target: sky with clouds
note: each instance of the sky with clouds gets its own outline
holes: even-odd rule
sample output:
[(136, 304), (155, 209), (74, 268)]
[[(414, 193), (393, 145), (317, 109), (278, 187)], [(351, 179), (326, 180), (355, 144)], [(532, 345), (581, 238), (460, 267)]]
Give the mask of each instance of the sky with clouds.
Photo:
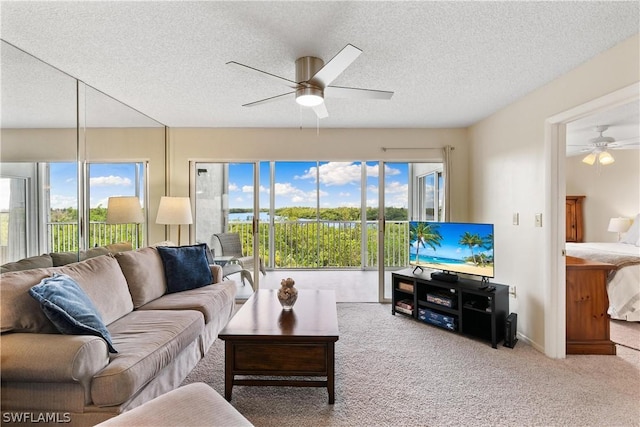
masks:
[[(321, 207), (359, 207), (361, 199), (361, 162), (277, 162), (275, 177), (275, 207), (298, 206), (315, 207), (318, 193)], [(131, 163), (115, 164), (89, 164), (90, 192), (90, 207), (107, 206), (108, 196), (132, 196), (136, 194), (136, 181), (135, 165)], [(50, 186), (51, 208), (56, 209), (77, 206), (77, 168), (75, 163), (50, 163)], [(253, 197), (253, 163), (234, 163), (229, 166), (229, 207), (234, 208), (251, 208)], [(396, 207), (407, 207), (408, 189), (406, 163), (391, 163), (386, 165), (386, 205)], [(378, 188), (379, 166), (378, 162), (367, 162), (366, 167), (366, 196), (367, 206), (374, 207), (378, 205)], [(267, 207), (269, 202), (269, 162), (262, 162), (260, 169), (260, 206)], [(0, 184), (0, 209), (8, 209), (9, 180), (1, 179)]]
[[(110, 164), (89, 164), (90, 208), (101, 206), (107, 208), (108, 198), (112, 196), (136, 196), (135, 176), (135, 165), (131, 163), (114, 163)], [(78, 180), (76, 163), (50, 163), (50, 201), (52, 210), (71, 207), (77, 207), (77, 184)], [(0, 209), (8, 209), (8, 198), (1, 196), (0, 201)], [(4, 190), (5, 180), (0, 180), (0, 190), (3, 195), (7, 194)], [(141, 198), (144, 196), (141, 191)]]
[[(274, 192), (275, 190), (275, 208), (296, 206), (315, 207), (319, 195), (320, 207), (359, 207), (361, 199), (361, 162), (276, 162)], [(252, 164), (232, 164), (229, 168), (229, 208), (251, 208), (253, 197), (253, 173)], [(407, 207), (408, 194), (407, 173), (407, 164), (403, 163), (386, 165), (386, 205), (396, 207)], [(378, 188), (379, 166), (377, 162), (368, 162), (366, 168), (366, 196), (367, 206), (374, 207), (378, 205)], [(270, 191), (269, 182), (269, 162), (263, 162), (260, 167), (261, 183), (259, 191), (261, 207), (269, 206)]]

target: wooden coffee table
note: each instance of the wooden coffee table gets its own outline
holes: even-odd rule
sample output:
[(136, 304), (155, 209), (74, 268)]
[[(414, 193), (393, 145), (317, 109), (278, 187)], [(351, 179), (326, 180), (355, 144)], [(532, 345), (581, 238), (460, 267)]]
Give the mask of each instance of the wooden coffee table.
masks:
[[(225, 341), (225, 398), (230, 402), (234, 385), (249, 386), (274, 386), (327, 387), (330, 405), (335, 402), (335, 357), (334, 346), (339, 337), (335, 296), (334, 291), (320, 290), (299, 290), (298, 298), (292, 311), (283, 311), (277, 297), (277, 290), (258, 290), (248, 299), (223, 330), (219, 334), (219, 338)], [(326, 377), (326, 380), (288, 378), (284, 379), (236, 378), (238, 376)]]

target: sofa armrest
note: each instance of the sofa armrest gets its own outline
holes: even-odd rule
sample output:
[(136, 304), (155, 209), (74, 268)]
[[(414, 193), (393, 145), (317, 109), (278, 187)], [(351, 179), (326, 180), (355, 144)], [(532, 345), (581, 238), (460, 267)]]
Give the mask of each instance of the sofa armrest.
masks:
[(223, 276), (223, 271), (221, 266), (216, 264), (209, 264), (213, 278), (212, 284), (214, 284), (222, 282)]
[(11, 333), (0, 336), (1, 368), (2, 381), (31, 382), (79, 382), (83, 384), (88, 384), (94, 375), (108, 365), (109, 361), (108, 351), (106, 343), (103, 339), (95, 336), (27, 333)]

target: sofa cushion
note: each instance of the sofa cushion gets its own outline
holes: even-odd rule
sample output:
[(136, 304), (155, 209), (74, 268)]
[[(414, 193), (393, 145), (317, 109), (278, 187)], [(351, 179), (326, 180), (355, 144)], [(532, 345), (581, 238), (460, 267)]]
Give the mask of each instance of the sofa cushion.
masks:
[(97, 308), (105, 324), (109, 324), (125, 315), (133, 310), (133, 304), (127, 282), (117, 261), (111, 255), (103, 255), (80, 262), (67, 265), (56, 269), (60, 274), (66, 274), (75, 280), (86, 293)]
[(120, 243), (111, 244), (104, 246), (94, 247), (84, 251), (76, 252), (78, 251), (58, 252), (54, 252), (49, 255), (52, 257), (53, 266), (62, 266), (102, 255), (113, 254), (126, 251), (132, 251), (132, 244), (128, 242), (122, 242)]
[(235, 287), (235, 283), (230, 281), (223, 282), (177, 293), (167, 294), (141, 307), (140, 310), (196, 310), (202, 313), (206, 325), (213, 318), (220, 315), (228, 302), (234, 300), (236, 292)]
[(84, 260), (102, 255), (107, 255), (111, 253), (111, 251), (105, 247), (103, 246), (99, 246), (101, 247), (93, 247), (87, 250), (80, 253), (80, 260)]
[[(93, 376), (108, 365), (109, 359), (106, 342), (99, 337), (86, 335), (38, 334), (36, 340), (32, 333), (12, 333), (2, 335), (2, 382), (18, 382), (45, 383), (49, 382), (68, 383), (76, 381), (80, 382), (84, 385), (89, 384)], [(46, 363), (42, 362), (46, 357)]]
[(206, 244), (200, 244), (198, 245), (172, 247), (158, 246), (157, 249), (162, 260), (167, 286), (167, 293), (178, 292), (197, 288), (211, 284), (213, 279), (206, 255)]
[(44, 255), (35, 256), (27, 258), (22, 259), (18, 261), (7, 263), (1, 266), (0, 267), (0, 273), (3, 273), (13, 271), (20, 271), (33, 269), (38, 268), (44, 268), (53, 266), (53, 260), (49, 254), (42, 254)]
[(160, 297), (166, 293), (167, 288), (162, 261), (156, 248), (152, 247), (146, 247), (135, 251), (123, 252), (114, 254), (126, 279), (133, 302), (134, 308), (138, 308), (151, 301)]
[(29, 295), (29, 289), (40, 282), (44, 278), (50, 276), (55, 269), (38, 268), (32, 270), (3, 273), (0, 279), (0, 332), (57, 333), (56, 329), (42, 311), (38, 302)]
[(110, 252), (108, 253), (115, 254), (121, 252), (132, 251), (133, 249), (131, 242), (121, 242), (119, 243), (109, 244), (104, 247)]
[(126, 402), (174, 360), (183, 350), (196, 341), (205, 328), (202, 315), (195, 311), (170, 311), (136, 310), (108, 326), (115, 346), (120, 352), (116, 355), (112, 355), (109, 365), (95, 375), (91, 384), (91, 395), (93, 403), (99, 406), (115, 406)]
[(80, 253), (77, 251), (69, 251), (65, 252), (54, 252), (50, 253), (53, 262), (53, 266), (56, 267), (62, 266), (80, 261)]
[(112, 343), (110, 334), (95, 307), (89, 298), (73, 279), (66, 275), (56, 273), (51, 277), (44, 278), (40, 283), (29, 290), (30, 295), (38, 301), (45, 314), (61, 333), (71, 335), (92, 335), (101, 337), (106, 341), (110, 352), (117, 353)]

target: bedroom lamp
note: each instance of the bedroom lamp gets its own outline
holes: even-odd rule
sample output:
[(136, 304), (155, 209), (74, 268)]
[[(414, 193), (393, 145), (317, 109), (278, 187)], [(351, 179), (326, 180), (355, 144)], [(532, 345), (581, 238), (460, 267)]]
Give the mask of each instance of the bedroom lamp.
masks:
[(105, 223), (109, 225), (122, 224), (135, 224), (135, 240), (136, 247), (138, 247), (139, 237), (139, 224), (145, 222), (139, 198), (136, 196), (120, 196), (116, 197), (109, 197), (108, 201), (106, 219)]
[(174, 197), (162, 196), (160, 202), (156, 222), (157, 224), (174, 225), (178, 225), (178, 245), (181, 245), (181, 224), (193, 224), (190, 200), (189, 197)]
[(620, 241), (621, 233), (625, 232), (630, 228), (631, 224), (631, 218), (623, 218), (620, 217), (616, 218), (611, 218), (609, 222), (608, 229), (609, 232), (618, 232), (618, 241)]

